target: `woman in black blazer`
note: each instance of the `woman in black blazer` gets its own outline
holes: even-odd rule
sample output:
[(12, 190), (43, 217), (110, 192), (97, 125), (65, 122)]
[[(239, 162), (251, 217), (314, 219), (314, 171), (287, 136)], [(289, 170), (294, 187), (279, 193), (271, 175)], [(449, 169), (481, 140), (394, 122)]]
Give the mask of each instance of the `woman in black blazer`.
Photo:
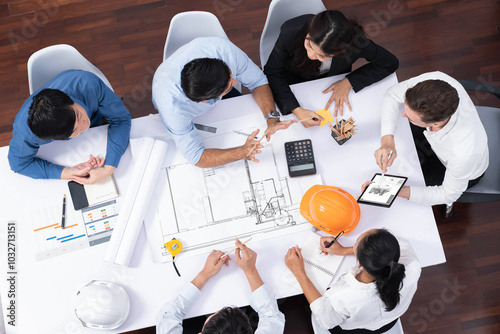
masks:
[(264, 72), (267, 76), (273, 93), (274, 99), (283, 114), (289, 114), (293, 112), (299, 119), (315, 116), (315, 118), (302, 122), (305, 127), (319, 125), (321, 118), (311, 110), (302, 109), (288, 85), (343, 73), (350, 72), (353, 63), (360, 58), (365, 58), (368, 63), (347, 75), (345, 79), (332, 83), (323, 93), (333, 92), (325, 108), (326, 110), (335, 100), (335, 107), (334, 116), (339, 111), (342, 116), (344, 102), (351, 111), (348, 96), (351, 88), (356, 92), (384, 78), (395, 71), (399, 65), (398, 59), (390, 52), (368, 39), (363, 32), (362, 27), (354, 20), (348, 20), (341, 12), (334, 10), (329, 10), (320, 13), (315, 16), (311, 14), (303, 15), (289, 20), (282, 25), (280, 34), (264, 68)]

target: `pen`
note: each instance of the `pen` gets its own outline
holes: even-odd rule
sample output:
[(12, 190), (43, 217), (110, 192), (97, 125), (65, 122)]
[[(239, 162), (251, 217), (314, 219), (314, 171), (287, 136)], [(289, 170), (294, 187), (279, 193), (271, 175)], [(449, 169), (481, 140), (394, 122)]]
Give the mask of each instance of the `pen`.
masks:
[[(335, 242), (336, 241), (344, 234), (344, 231), (341, 231), (331, 242), (326, 245), (326, 248), (330, 248)], [(324, 253), (322, 250), (320, 254), (323, 254)]]
[[(219, 258), (221, 259), (237, 249), (239, 247), (236, 247), (226, 253)], [(251, 236), (249, 239), (242, 243), (243, 245), (250, 241), (252, 238)]]
[(65, 217), (66, 201), (66, 196), (64, 193), (63, 202), (62, 211), (62, 215), (61, 228), (64, 229), (65, 227)]
[[(251, 135), (240, 131), (233, 130), (233, 132), (238, 134), (243, 135), (247, 137)], [(254, 139), (257, 140), (257, 136), (255, 136)]]
[[(382, 183), (382, 181), (385, 175), (385, 173), (382, 173), (382, 174), (379, 180), (378, 185), (380, 186)], [(389, 160), (390, 159), (392, 155), (392, 151), (390, 151), (390, 152), (387, 159)]]

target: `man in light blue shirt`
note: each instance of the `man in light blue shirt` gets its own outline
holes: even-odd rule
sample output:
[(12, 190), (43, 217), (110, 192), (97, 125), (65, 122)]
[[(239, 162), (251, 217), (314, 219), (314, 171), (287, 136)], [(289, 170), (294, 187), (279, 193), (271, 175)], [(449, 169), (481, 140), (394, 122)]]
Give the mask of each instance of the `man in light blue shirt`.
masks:
[(239, 82), (250, 90), (257, 104), (266, 118), (268, 127), (266, 131), (267, 139), (278, 130), (286, 128), (295, 121), (280, 122), (279, 113), (275, 110), (275, 106), (271, 91), (266, 77), (260, 69), (249, 59), (247, 55), (227, 39), (215, 37), (196, 38), (180, 48), (160, 65), (153, 78), (153, 102), (160, 115), (165, 126), (175, 141), (178, 148), (189, 162), (199, 167), (210, 167), (224, 164), (246, 158), (256, 162), (255, 156), (262, 146), (254, 139), (258, 130), (250, 135), (243, 146), (229, 149), (205, 149), (200, 136), (193, 123), (192, 119), (208, 111)]
[[(24, 103), (16, 116), (13, 127), (13, 136), (9, 145), (8, 159), (11, 169), (15, 172), (36, 179), (72, 179), (83, 184), (90, 184), (100, 181), (113, 173), (128, 145), (131, 125), (131, 116), (119, 97), (95, 75), (89, 72), (78, 70), (67, 70), (57, 75), (32, 94)], [(109, 123), (106, 154), (106, 159), (91, 156), (89, 161), (70, 167), (61, 166), (36, 157), (40, 146), (56, 140), (64, 140), (76, 137), (91, 127), (100, 126), (104, 118)]]
[[(236, 249), (235, 260), (244, 273), (249, 283), (252, 293), (250, 303), (253, 309), (258, 312), (259, 320), (255, 334), (282, 334), (284, 330), (285, 319), (283, 314), (279, 311), (276, 300), (268, 288), (263, 282), (256, 268), (256, 253), (236, 239)], [(157, 316), (156, 329), (157, 334), (183, 334), (182, 321), (187, 311), (200, 295), (202, 287), (206, 284), (209, 279), (219, 273), (223, 264), (228, 265), (229, 256), (222, 257), (224, 252), (213, 250), (207, 259), (204, 268), (190, 283), (186, 285), (172, 301), (164, 305)], [(252, 333), (252, 329), (247, 316), (239, 309), (235, 307), (226, 307), (207, 318), (200, 332), (201, 334), (224, 333)]]

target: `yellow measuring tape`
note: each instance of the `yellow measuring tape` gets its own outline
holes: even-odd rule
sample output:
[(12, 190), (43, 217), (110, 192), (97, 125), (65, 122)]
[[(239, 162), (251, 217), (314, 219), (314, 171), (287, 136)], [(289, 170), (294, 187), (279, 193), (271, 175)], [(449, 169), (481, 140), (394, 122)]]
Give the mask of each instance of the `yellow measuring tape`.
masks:
[(179, 277), (181, 276), (175, 264), (175, 256), (181, 252), (182, 248), (182, 243), (178, 240), (174, 238), (173, 239), (169, 241), (164, 244), (165, 247), (173, 257), (173, 261), (172, 262), (175, 270)]

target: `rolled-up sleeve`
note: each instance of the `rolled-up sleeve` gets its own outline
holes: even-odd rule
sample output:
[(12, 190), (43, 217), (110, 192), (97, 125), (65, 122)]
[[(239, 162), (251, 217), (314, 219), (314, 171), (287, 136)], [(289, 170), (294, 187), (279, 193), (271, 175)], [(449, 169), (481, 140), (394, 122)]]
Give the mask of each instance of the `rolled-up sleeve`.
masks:
[(228, 64), (231, 68), (231, 63), (235, 64), (236, 68), (236, 73), (232, 75), (234, 75), (237, 81), (247, 88), (251, 91), (258, 87), (268, 84), (268, 79), (260, 68), (241, 50), (234, 45), (232, 56), (237, 57), (234, 63), (232, 62)]
[(258, 313), (259, 319), (258, 327), (254, 334), (279, 334), (284, 332), (285, 319), (283, 314), (279, 311), (276, 299), (272, 295), (268, 287), (264, 284), (253, 292), (250, 298), (250, 306)]

